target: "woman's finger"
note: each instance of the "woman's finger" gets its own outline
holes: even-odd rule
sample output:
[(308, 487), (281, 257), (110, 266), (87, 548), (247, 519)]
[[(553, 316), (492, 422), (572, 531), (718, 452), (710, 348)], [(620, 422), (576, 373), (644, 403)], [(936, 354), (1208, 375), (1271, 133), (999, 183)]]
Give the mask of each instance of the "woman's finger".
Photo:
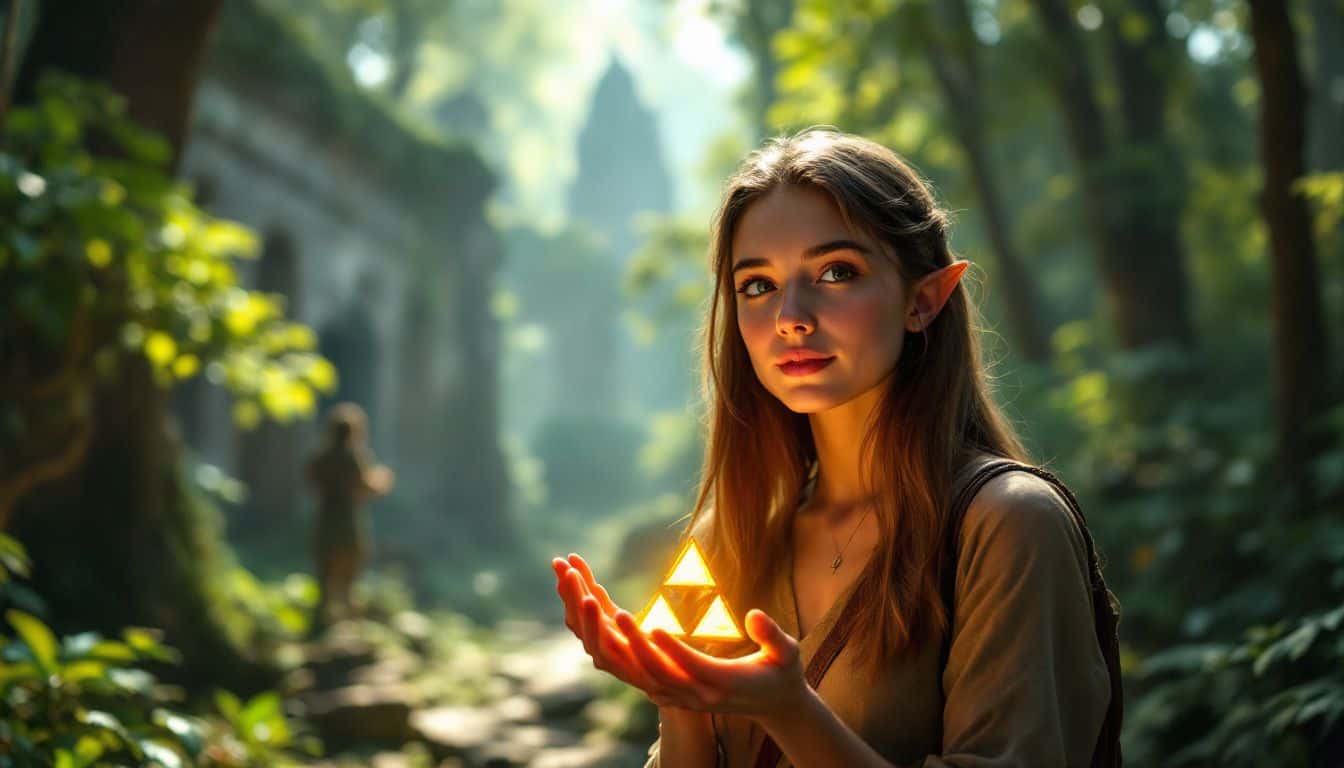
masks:
[(691, 678), (676, 667), (675, 663), (661, 651), (650, 644), (646, 636), (639, 629), (632, 614), (620, 609), (616, 615), (616, 623), (627, 642), (634, 660), (660, 688), (665, 688), (688, 684)]
[(632, 631), (626, 632), (633, 654), (657, 685), (664, 689), (664, 696), (679, 706), (695, 709), (704, 709), (713, 697), (713, 692), (704, 680), (697, 678), (694, 673), (677, 665), (675, 661), (647, 640), (631, 620), (619, 620)]
[(692, 648), (661, 629), (655, 629), (652, 633), (652, 642), (660, 650), (679, 668), (695, 679), (707, 683), (717, 683), (721, 678), (722, 664), (720, 660)]
[(611, 599), (606, 589), (597, 582), (590, 567), (584, 559), (576, 553), (571, 553), (568, 561), (581, 575), (589, 592), (597, 598), (604, 613), (609, 616), (614, 615), (618, 608)]
[(596, 667), (611, 674), (626, 683), (647, 691), (656, 689), (639, 664), (634, 661), (627, 642), (610, 624), (593, 597), (589, 596), (582, 599), (581, 616), (585, 645), (593, 659)]
[(580, 617), (580, 610), (581, 602), (586, 595), (580, 576), (571, 568), (560, 581), (557, 590), (566, 606), (566, 625), (577, 635), (582, 639)]

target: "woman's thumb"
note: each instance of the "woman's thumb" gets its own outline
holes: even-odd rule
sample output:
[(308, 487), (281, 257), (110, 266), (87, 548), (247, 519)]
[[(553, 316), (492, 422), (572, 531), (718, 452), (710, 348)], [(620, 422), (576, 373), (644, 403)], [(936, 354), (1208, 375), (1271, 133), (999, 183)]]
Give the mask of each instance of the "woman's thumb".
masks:
[(788, 650), (793, 641), (791, 637), (785, 632), (764, 612), (758, 609), (751, 609), (745, 617), (745, 625), (748, 636), (761, 647), (776, 656), (781, 655)]

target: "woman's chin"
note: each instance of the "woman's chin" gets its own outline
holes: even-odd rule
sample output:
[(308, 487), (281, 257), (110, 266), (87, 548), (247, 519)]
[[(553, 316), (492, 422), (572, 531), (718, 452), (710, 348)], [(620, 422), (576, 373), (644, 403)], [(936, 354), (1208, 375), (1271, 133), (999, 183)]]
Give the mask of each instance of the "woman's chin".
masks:
[(839, 398), (833, 393), (819, 387), (796, 387), (775, 396), (791, 411), (801, 414), (812, 414), (826, 411), (842, 403), (843, 399)]

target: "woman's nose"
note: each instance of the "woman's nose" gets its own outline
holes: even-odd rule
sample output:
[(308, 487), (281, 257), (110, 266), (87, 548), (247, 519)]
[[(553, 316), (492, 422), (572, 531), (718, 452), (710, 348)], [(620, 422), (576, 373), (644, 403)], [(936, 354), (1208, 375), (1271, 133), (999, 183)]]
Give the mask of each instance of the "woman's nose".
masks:
[(780, 289), (782, 295), (776, 320), (776, 330), (782, 336), (787, 336), (795, 334), (807, 335), (812, 333), (815, 329), (815, 318), (806, 304), (802, 295), (804, 291), (798, 288), (786, 285)]

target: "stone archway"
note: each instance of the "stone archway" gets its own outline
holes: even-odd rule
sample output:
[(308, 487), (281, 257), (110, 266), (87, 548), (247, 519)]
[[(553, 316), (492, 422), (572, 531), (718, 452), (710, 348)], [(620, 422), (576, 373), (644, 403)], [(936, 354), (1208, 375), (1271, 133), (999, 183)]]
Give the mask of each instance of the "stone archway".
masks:
[(319, 350), (337, 368), (339, 379), (338, 386), (334, 394), (324, 399), (321, 406), (323, 412), (335, 402), (350, 401), (360, 405), (369, 416), (372, 434), (377, 414), (377, 373), (379, 362), (377, 338), (371, 314), (357, 297), (331, 317), (319, 330)]

